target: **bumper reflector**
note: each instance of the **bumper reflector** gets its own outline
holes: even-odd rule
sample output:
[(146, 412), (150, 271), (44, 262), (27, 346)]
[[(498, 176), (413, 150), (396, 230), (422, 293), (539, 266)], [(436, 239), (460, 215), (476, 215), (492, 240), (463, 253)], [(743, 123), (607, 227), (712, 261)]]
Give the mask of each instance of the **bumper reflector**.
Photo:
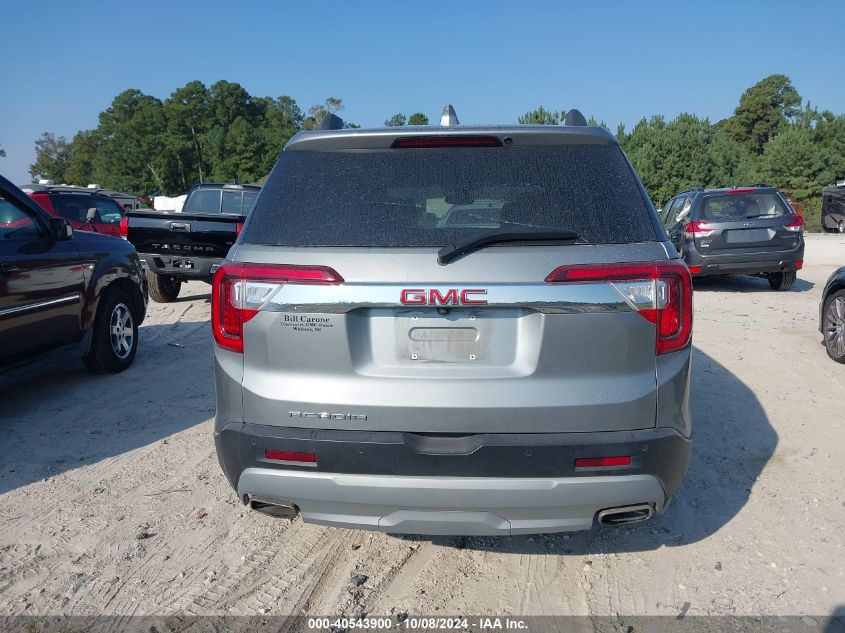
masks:
[(265, 458), (276, 461), (300, 463), (316, 465), (317, 461), (317, 454), (312, 452), (285, 451), (266, 449), (265, 452)]
[(602, 467), (625, 466), (631, 466), (631, 456), (612, 456), (610, 457), (599, 457), (577, 458), (575, 460), (575, 468), (591, 468)]

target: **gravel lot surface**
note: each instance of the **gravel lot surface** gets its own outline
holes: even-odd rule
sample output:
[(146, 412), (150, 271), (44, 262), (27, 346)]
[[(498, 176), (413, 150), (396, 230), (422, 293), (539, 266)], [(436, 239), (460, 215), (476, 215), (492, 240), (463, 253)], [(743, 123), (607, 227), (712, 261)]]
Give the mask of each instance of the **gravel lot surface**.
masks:
[(807, 239), (806, 265), (793, 292), (775, 293), (763, 279), (737, 277), (696, 283), (692, 409), (696, 427), (693, 463), (683, 488), (666, 514), (646, 524), (591, 533), (513, 538), (405, 538), (283, 521), (244, 510), (218, 468), (212, 440), (214, 393), (209, 325), (209, 286), (192, 282), (176, 304), (151, 304), (135, 366), (119, 376), (90, 376), (78, 362), (50, 369), (0, 395), (0, 614), (382, 614), (690, 614), (828, 614), (845, 605), (845, 498), (843, 480), (845, 367), (827, 359), (817, 327), (820, 292), (829, 274), (845, 261), (845, 237), (812, 235)]

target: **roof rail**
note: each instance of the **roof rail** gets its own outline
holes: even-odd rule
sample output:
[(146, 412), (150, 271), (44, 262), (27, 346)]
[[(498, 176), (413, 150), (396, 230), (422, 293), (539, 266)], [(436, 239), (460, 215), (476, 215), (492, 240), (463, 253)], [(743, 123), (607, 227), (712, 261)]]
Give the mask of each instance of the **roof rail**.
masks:
[(320, 130), (335, 130), (344, 129), (345, 125), (343, 119), (332, 113), (328, 113), (321, 121), (317, 129)]
[(773, 187), (772, 185), (765, 183), (756, 183), (751, 186), (756, 187), (764, 187), (769, 188)]
[(570, 109), (566, 114), (564, 118), (563, 124), (570, 126), (587, 126), (587, 120), (579, 110), (575, 109)]
[(451, 104), (447, 104), (444, 108), (442, 114), (441, 113), (440, 125), (446, 127), (454, 126), (459, 125), (459, 121), (456, 112)]

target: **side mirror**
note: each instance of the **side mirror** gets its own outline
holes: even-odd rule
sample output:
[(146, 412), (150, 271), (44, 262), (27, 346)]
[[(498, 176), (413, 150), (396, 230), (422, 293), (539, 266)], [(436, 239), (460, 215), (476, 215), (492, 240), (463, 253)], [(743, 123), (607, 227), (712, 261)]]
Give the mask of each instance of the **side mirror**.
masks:
[(87, 223), (91, 223), (96, 219), (97, 215), (97, 209), (95, 208), (89, 208), (87, 211), (86, 217), (86, 221)]
[(54, 218), (50, 218), (50, 223), (49, 228), (52, 239), (56, 241), (61, 241), (70, 240), (73, 235), (73, 229), (70, 223), (63, 218)]

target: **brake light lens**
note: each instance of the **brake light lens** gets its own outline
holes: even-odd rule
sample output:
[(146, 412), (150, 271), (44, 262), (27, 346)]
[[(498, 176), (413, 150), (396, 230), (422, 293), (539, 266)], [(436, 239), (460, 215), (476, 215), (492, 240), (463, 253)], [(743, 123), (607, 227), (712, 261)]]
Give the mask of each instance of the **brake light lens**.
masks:
[(707, 237), (713, 234), (715, 230), (709, 223), (700, 221), (694, 221), (686, 224), (684, 228), (684, 233), (686, 237), (693, 238), (699, 237), (697, 238)]
[(793, 232), (801, 232), (805, 225), (803, 217), (795, 213), (785, 225), (786, 229)]
[(244, 223), (242, 222), (237, 222), (236, 225), (236, 237), (240, 235), (243, 229)]
[(561, 266), (548, 275), (545, 281), (549, 283), (589, 283), (608, 282), (630, 307), (644, 318), (656, 326), (655, 353), (660, 356), (686, 347), (690, 343), (692, 332), (692, 285), (690, 271), (681, 261), (651, 263), (631, 263)]
[(119, 233), (120, 237), (124, 239), (128, 239), (128, 216), (123, 215), (119, 223)]
[(283, 265), (230, 262), (224, 262), (215, 273), (212, 288), (212, 329), (215, 342), (223, 348), (243, 354), (243, 325), (256, 315), (285, 284), (316, 284), (327, 285), (343, 283), (343, 278), (332, 268), (321, 266)]
[(624, 456), (598, 457), (580, 458), (576, 458), (574, 464), (576, 469), (581, 468), (613, 467), (626, 466), (631, 466), (631, 456)]
[(737, 188), (724, 192), (728, 195), (732, 195), (752, 193), (756, 193), (758, 191), (754, 188)]
[(502, 146), (502, 142), (495, 136), (468, 135), (452, 136), (430, 136), (408, 137), (396, 139), (390, 146), (395, 149), (422, 148), (463, 147), (498, 147)]

